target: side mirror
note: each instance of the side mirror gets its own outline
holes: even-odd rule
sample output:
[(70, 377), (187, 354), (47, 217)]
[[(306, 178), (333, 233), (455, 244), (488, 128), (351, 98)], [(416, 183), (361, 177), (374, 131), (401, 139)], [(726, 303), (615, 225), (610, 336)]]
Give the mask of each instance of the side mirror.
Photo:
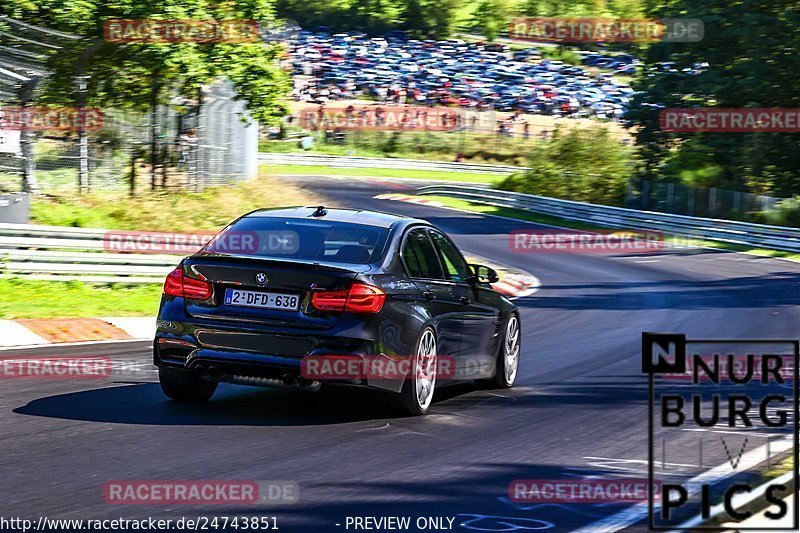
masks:
[(484, 265), (470, 264), (469, 266), (473, 273), (469, 281), (473, 283), (487, 283), (491, 284), (499, 281), (499, 277), (495, 270)]

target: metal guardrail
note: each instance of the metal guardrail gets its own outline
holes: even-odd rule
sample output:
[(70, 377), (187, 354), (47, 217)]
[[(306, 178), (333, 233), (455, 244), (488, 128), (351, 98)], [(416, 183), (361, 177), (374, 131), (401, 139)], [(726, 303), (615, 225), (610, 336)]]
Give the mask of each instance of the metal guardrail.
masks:
[[(182, 255), (139, 253), (117, 253), (109, 251), (109, 232), (101, 229), (73, 228), (67, 227), (1, 223), (0, 228), (0, 274), (6, 276), (24, 276), (29, 279), (54, 280), (76, 280), (96, 282), (133, 283), (162, 283), (166, 275), (177, 265)], [(158, 236), (151, 238), (158, 243)]]
[[(94, 229), (0, 223), (0, 275), (23, 276), (33, 279), (129, 283), (162, 283), (164, 278), (183, 256), (191, 252), (188, 248), (179, 254), (121, 253), (109, 243), (109, 231)], [(577, 202), (484, 188), (459, 185), (434, 185), (420, 188), (418, 194), (446, 196), (544, 214), (604, 227), (651, 231), (691, 238), (711, 240), (795, 252), (800, 252), (800, 229), (651, 212)], [(194, 235), (195, 243), (204, 242), (209, 236)], [(160, 237), (156, 234), (148, 237), (151, 242), (158, 243)], [(171, 234), (163, 234), (166, 239)]]
[(800, 229), (795, 228), (704, 218), (637, 210), (564, 200), (499, 190), (456, 185), (434, 185), (420, 188), (417, 194), (446, 196), (498, 206), (524, 210), (604, 227), (637, 230), (645, 230), (683, 237), (719, 241), (748, 246), (795, 252), (800, 252)]
[(263, 153), (259, 153), (259, 163), (286, 165), (326, 166), (334, 168), (373, 168), (459, 172), (509, 174), (526, 170), (522, 167), (484, 164), (463, 163), (409, 159), (379, 158), (340, 156), (320, 154), (294, 153)]

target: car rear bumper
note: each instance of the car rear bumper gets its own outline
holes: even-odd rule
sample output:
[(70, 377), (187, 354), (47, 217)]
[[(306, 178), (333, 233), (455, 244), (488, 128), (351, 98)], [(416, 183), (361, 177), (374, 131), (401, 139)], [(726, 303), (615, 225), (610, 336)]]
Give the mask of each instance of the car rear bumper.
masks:
[(292, 385), (309, 386), (315, 381), (368, 387), (397, 392), (401, 390), (404, 379), (372, 380), (355, 376), (344, 376), (340, 378), (315, 379), (303, 374), (303, 360), (313, 356), (340, 356), (364, 360), (377, 354), (377, 343), (371, 340), (316, 334), (312, 335), (232, 329), (224, 329), (203, 324), (187, 322), (176, 323), (159, 320), (153, 348), (155, 365), (190, 370), (210, 380), (259, 386)]

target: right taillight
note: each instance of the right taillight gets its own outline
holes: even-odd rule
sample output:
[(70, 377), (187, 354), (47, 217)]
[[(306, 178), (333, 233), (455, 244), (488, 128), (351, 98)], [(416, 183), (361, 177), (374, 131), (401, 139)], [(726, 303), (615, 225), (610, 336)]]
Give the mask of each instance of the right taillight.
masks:
[(327, 291), (313, 292), (311, 300), (311, 304), (315, 309), (323, 311), (347, 311), (355, 313), (365, 313), (372, 314), (377, 313), (382, 309), (386, 296), (380, 288), (361, 283), (354, 283), (349, 290)]
[(164, 286), (163, 293), (167, 295), (203, 300), (210, 298), (212, 293), (211, 284), (202, 280), (185, 276), (181, 267), (176, 267), (167, 277)]

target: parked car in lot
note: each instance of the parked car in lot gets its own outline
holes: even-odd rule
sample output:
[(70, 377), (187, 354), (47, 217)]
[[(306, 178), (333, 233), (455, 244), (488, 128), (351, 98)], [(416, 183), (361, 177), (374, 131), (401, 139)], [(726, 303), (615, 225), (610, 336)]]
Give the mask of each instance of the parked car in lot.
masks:
[[(430, 407), (434, 392), (440, 385), (479, 379), (495, 387), (512, 387), (517, 373), (521, 340), (518, 314), (513, 302), (490, 288), (498, 275), (489, 267), (468, 264), (450, 237), (425, 221), (382, 213), (318, 207), (254, 211), (238, 219), (194, 255), (185, 258), (166, 280), (158, 316), (153, 356), (164, 393), (175, 400), (204, 401), (211, 397), (220, 382), (254, 385), (284, 385), (315, 389), (326, 383), (378, 388), (396, 410), (409, 415), (423, 415)], [(354, 358), (361, 364), (407, 362), (407, 374), (332, 375), (317, 379), (303, 372), (310, 362), (322, 357)], [(447, 362), (448, 373), (439, 372)]]
[[(418, 103), (485, 108), (493, 104), (499, 111), (527, 110), (549, 114), (561, 113), (559, 97), (578, 101), (578, 107), (571, 110), (570, 116), (591, 116), (595, 110), (578, 95), (583, 86), (600, 87), (606, 82), (597, 74), (581, 66), (571, 65), (559, 60), (541, 59), (541, 51), (534, 47), (509, 53), (501, 44), (496, 48), (455, 39), (444, 41), (405, 39), (392, 35), (386, 38), (369, 38), (365, 36), (351, 36), (333, 41), (324, 35), (299, 32), (288, 44), (294, 74), (307, 75), (310, 69), (314, 76), (295, 87), (294, 98), (314, 102), (372, 96), (384, 103)], [(630, 54), (609, 55), (584, 50), (581, 54), (584, 64), (592, 66), (605, 65), (616, 73), (629, 74), (636, 61)], [(541, 91), (541, 85), (554, 85), (564, 92), (559, 95)], [(609, 104), (621, 103), (610, 99), (601, 91), (597, 98)], [(514, 99), (502, 98), (514, 90)], [(332, 91), (330, 85), (336, 85), (341, 91)]]

